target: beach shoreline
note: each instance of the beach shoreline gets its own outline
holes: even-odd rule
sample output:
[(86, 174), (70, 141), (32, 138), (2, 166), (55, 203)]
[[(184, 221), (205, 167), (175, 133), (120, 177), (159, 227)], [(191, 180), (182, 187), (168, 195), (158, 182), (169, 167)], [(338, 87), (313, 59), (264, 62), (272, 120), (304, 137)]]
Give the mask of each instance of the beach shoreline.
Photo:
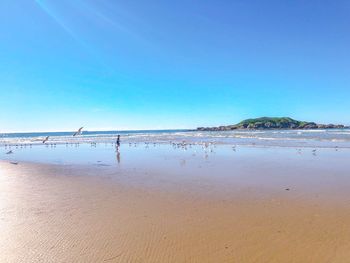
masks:
[[(169, 148), (145, 148), (135, 149), (122, 148), (120, 163), (110, 164), (102, 153), (113, 154), (112, 148), (108, 147), (91, 151), (91, 157), (86, 153), (90, 149), (84, 148), (77, 151), (83, 156), (84, 163), (40, 163), (22, 159), (15, 165), (6, 160), (0, 161), (0, 191), (1, 231), (0, 246), (4, 252), (0, 256), (2, 262), (188, 262), (345, 262), (350, 255), (350, 214), (347, 190), (350, 186), (350, 181), (347, 176), (349, 170), (346, 165), (347, 151), (336, 153), (332, 150), (324, 150), (317, 157), (306, 151), (301, 156), (292, 149), (252, 149), (238, 148), (237, 152), (219, 147), (207, 156), (197, 151), (197, 155), (176, 149), (172, 152)], [(89, 161), (92, 156), (103, 159), (103, 164)]]
[(58, 145), (65, 145), (69, 147), (75, 146), (81, 144), (99, 145), (115, 143), (118, 135), (121, 135), (121, 143), (136, 145), (148, 144), (175, 145), (183, 144), (188, 145), (203, 145), (207, 144), (218, 145), (229, 145), (259, 147), (288, 147), (311, 148), (339, 148), (350, 149), (350, 129), (342, 129), (292, 130), (291, 129), (265, 130), (243, 130), (221, 131), (178, 130), (142, 131), (116, 131), (84, 132), (79, 136), (73, 136), (69, 133), (65, 132), (49, 133), (28, 133), (6, 134), (0, 134), (0, 147), (4, 147), (8, 149), (29, 148), (33, 146), (43, 146), (43, 141), (48, 135), (48, 139), (44, 144), (48, 147), (52, 147)]

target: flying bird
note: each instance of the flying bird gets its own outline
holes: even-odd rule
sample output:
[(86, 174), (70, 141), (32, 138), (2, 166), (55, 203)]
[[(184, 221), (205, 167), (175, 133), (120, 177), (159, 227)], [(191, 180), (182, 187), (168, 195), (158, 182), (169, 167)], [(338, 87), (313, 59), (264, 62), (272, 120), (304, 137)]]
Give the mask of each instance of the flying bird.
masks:
[(73, 136), (80, 135), (82, 132), (83, 127), (80, 127), (77, 132), (74, 133)]
[(5, 153), (7, 154), (13, 154), (13, 151), (11, 150), (7, 152)]
[(48, 135), (42, 142), (44, 144), (48, 141), (49, 137)]

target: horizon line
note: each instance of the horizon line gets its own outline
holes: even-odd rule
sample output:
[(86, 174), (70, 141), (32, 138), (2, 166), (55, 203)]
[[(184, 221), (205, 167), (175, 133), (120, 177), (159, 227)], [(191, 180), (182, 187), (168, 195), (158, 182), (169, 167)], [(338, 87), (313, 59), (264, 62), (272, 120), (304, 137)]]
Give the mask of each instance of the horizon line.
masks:
[[(108, 129), (88, 130), (83, 130), (83, 134), (85, 132), (128, 132), (147, 131), (168, 131), (181, 130), (183, 131), (188, 130), (186, 131), (196, 130), (196, 128), (192, 129), (188, 128), (167, 128), (163, 129), (124, 129), (118, 130), (112, 129)], [(8, 132), (0, 132), (1, 135), (6, 134), (18, 134), (37, 133), (73, 133), (76, 131), (72, 130), (74, 131), (60, 130), (62, 131), (18, 131), (12, 132), (14, 131)]]

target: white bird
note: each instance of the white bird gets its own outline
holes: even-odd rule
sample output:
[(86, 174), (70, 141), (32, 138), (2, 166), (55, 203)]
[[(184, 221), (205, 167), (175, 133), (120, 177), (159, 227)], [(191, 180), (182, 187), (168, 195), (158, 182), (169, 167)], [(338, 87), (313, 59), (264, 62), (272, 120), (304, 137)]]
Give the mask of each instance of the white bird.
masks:
[(49, 136), (48, 136), (41, 142), (45, 144), (48, 140), (49, 138)]
[(73, 136), (80, 135), (82, 132), (83, 127), (80, 127), (77, 132), (74, 133)]

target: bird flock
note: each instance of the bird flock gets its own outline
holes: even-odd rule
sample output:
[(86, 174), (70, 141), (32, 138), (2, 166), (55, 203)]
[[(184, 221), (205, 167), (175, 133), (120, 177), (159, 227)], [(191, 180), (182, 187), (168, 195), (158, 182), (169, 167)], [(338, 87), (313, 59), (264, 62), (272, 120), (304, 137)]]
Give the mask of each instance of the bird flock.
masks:
[[(51, 147), (56, 147), (56, 143), (53, 143), (47, 144), (48, 140), (49, 142), (50, 136), (46, 136), (42, 141), (42, 143), (46, 145), (47, 148), (50, 144)], [(27, 146), (31, 148), (33, 144), (29, 143), (30, 144), (17, 144), (13, 145), (17, 148), (19, 147), (22, 148), (26, 148)], [(11, 148), (12, 145), (8, 144), (10, 145), (5, 144), (5, 149), (10, 148), (10, 150), (5, 153), (5, 154), (9, 155), (14, 153), (14, 152)], [(74, 132), (72, 136), (74, 137), (82, 134), (82, 131), (84, 127), (80, 127), (76, 132)], [(77, 146), (79, 143), (74, 144)], [(68, 145), (68, 143), (65, 144)]]
[[(175, 142), (171, 141), (167, 142), (175, 149), (180, 149), (186, 151), (194, 146), (200, 146), (204, 153), (207, 159), (209, 153), (215, 153), (215, 148), (217, 147), (217, 143), (215, 141), (211, 141), (187, 142), (184, 140), (180, 142), (176, 141)], [(29, 143), (30, 144), (14, 144), (16, 145), (5, 144), (5, 149), (9, 149), (6, 153), (7, 155), (14, 154), (14, 150), (10, 147), (14, 146), (17, 148), (23, 148), (29, 147), (31, 148), (33, 144)], [(56, 147), (56, 143), (50, 141), (50, 136), (47, 136), (40, 140), (46, 147)], [(164, 142), (143, 142), (144, 146), (147, 150), (151, 146), (155, 147), (160, 144), (164, 144)], [(71, 135), (74, 137), (81, 135), (84, 127), (81, 127)], [(129, 147), (137, 147), (141, 142), (129, 142)], [(79, 147), (79, 142), (70, 143), (66, 142), (66, 146), (72, 146)], [(306, 151), (307, 148), (297, 148), (297, 154), (301, 154)], [(317, 148), (311, 150), (312, 156), (316, 156), (318, 152)], [(233, 152), (237, 151), (237, 145), (230, 145)], [(97, 147), (97, 142), (90, 142), (90, 147)], [(192, 154), (196, 155), (197, 151), (197, 147)], [(339, 147), (335, 145), (335, 150), (338, 151)], [(256, 146), (256, 144), (252, 142), (251, 146)], [(117, 143), (112, 143), (112, 145), (115, 145)]]

